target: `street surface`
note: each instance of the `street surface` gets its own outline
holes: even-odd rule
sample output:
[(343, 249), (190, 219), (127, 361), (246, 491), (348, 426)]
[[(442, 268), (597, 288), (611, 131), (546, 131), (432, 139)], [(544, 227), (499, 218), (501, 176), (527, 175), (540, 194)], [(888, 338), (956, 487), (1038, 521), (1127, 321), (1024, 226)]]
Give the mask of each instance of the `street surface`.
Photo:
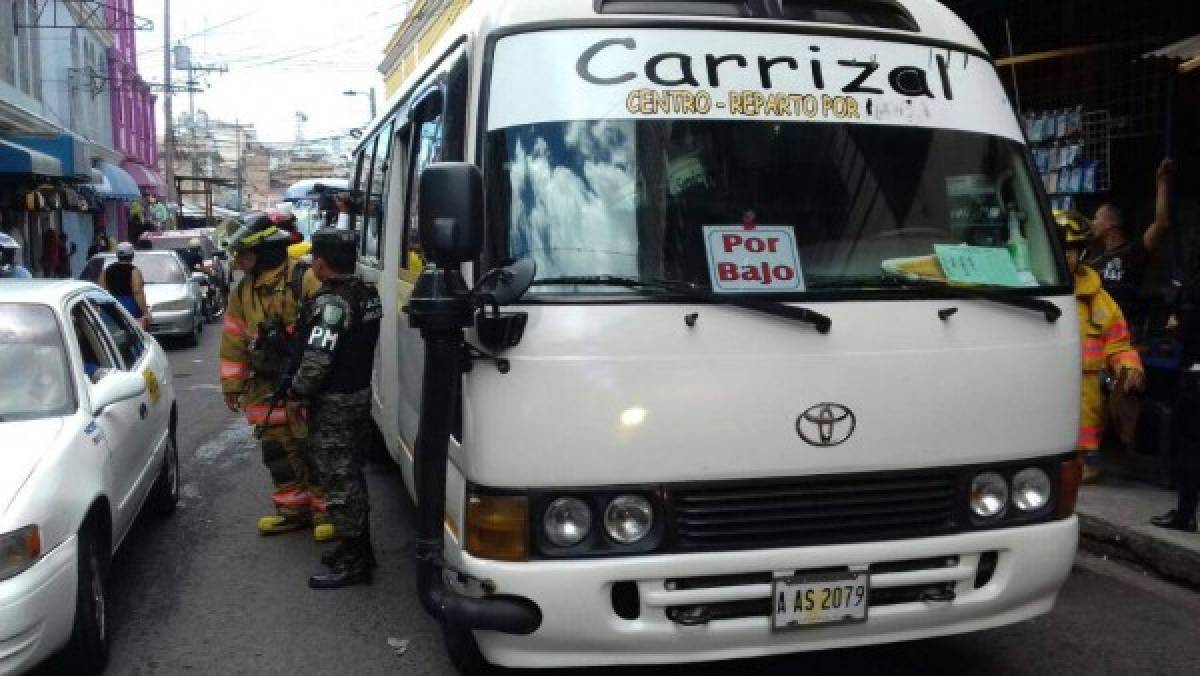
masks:
[[(247, 427), (221, 403), (215, 370), (219, 325), (209, 325), (196, 349), (167, 344), (174, 371), (181, 415), (179, 435), (183, 489), (179, 511), (166, 521), (143, 517), (116, 559), (109, 593), (112, 652), (110, 674), (452, 674), (437, 625), (424, 614), (415, 595), (410, 548), (413, 512), (394, 467), (369, 466), (373, 535), (381, 565), (374, 586), (319, 592), (305, 586), (322, 549), (303, 532), (262, 539), (255, 531), (256, 518), (267, 513), (269, 482)], [(989, 632), (900, 645), (671, 668), (581, 670), (578, 674), (674, 674), (685, 675), (814, 673), (819, 674), (1198, 674), (1200, 663), (1200, 595), (1116, 564), (1082, 554), (1053, 614), (1043, 619)], [(51, 663), (38, 670), (38, 676), (62, 673), (60, 664)], [(401, 652), (389, 646), (389, 639), (408, 642)]]

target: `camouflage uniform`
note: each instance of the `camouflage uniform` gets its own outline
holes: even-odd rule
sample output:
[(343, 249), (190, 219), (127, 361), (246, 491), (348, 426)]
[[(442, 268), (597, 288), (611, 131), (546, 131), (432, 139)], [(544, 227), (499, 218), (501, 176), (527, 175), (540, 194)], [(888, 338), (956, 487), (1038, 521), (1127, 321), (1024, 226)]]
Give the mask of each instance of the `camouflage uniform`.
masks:
[(292, 382), (292, 392), (309, 399), (312, 415), (309, 439), (309, 453), (324, 493), (325, 506), (339, 538), (356, 538), (365, 535), (369, 507), (366, 486), (357, 449), (362, 444), (370, 410), (370, 381), (374, 353), (378, 339), (382, 306), (375, 288), (352, 275), (329, 278), (301, 310), (301, 336), (305, 341), (301, 363)]

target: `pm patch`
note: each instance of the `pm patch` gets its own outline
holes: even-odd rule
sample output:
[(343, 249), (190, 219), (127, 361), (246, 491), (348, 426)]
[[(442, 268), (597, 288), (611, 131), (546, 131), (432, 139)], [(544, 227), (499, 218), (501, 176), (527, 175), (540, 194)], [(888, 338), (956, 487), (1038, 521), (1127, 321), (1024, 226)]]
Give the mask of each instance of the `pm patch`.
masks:
[(307, 342), (308, 346), (319, 351), (332, 352), (336, 349), (336, 345), (339, 335), (336, 329), (323, 326), (317, 326), (312, 329)]

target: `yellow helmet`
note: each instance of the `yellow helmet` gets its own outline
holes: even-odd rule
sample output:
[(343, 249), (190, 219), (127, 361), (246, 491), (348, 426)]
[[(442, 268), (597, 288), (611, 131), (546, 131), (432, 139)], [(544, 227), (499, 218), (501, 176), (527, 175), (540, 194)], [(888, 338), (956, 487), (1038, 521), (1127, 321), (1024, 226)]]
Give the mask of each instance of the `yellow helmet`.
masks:
[(1065, 244), (1069, 246), (1074, 245), (1085, 245), (1090, 238), (1090, 224), (1086, 216), (1074, 210), (1053, 209), (1053, 214)]

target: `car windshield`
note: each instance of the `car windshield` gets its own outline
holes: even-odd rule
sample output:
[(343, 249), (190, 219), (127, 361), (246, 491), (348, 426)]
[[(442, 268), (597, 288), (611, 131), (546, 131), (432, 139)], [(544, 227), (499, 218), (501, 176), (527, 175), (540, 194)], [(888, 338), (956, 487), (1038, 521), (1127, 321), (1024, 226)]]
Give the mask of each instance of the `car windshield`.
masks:
[[(135, 254), (133, 263), (141, 271), (145, 284), (181, 284), (186, 283), (183, 268), (175, 256), (160, 254), (147, 254), (139, 252)], [(94, 283), (98, 281), (101, 270), (116, 262), (115, 256), (98, 256), (88, 261), (80, 274), (80, 278)]]
[(73, 388), (69, 379), (68, 362), (59, 325), (54, 313), (49, 307), (35, 304), (0, 303), (0, 421), (27, 419), (69, 414), (74, 408)]
[[(895, 105), (888, 96), (814, 96), (779, 91), (778, 79), (791, 71), (783, 64), (772, 91), (706, 89), (705, 57), (685, 54), (694, 42), (643, 32), (627, 43), (598, 37), (588, 50), (590, 30), (564, 41), (553, 33), (497, 48), (497, 79), (507, 73), (554, 69), (553, 61), (528, 54), (562, 51), (571, 72), (547, 77), (573, 85), (576, 72), (604, 85), (557, 93), (538, 106), (520, 104), (520, 90), (491, 100), (486, 163), (491, 254), (495, 259), (533, 257), (540, 279), (559, 279), (555, 284), (534, 285), (531, 294), (643, 294), (644, 290), (598, 284), (563, 284), (563, 278), (610, 276), (686, 283), (718, 293), (760, 293), (782, 298), (869, 292), (876, 294), (932, 282), (1002, 287), (1002, 291), (1064, 289), (1065, 275), (1015, 121), (992, 69), (977, 58), (953, 54), (955, 64), (976, 62), (976, 80), (954, 80), (956, 69), (939, 85), (936, 70), (913, 79), (934, 99), (955, 93), (953, 101), (928, 101), (921, 116), (884, 114), (883, 107)], [(876, 51), (882, 63), (943, 63), (947, 56), (914, 46), (771, 35), (781, 53), (818, 42), (821, 50)], [(966, 87), (991, 87), (990, 119), (934, 114), (970, 95)], [(700, 90), (635, 87), (642, 71), (667, 79), (668, 66), (642, 62), (657, 51), (650, 61), (671, 57), (670, 80), (697, 80)], [(728, 68), (761, 89), (760, 68), (736, 68)], [(732, 56), (760, 66), (766, 57), (739, 56), (731, 43)], [(846, 60), (832, 60), (824, 78), (847, 77), (831, 69)], [(709, 41), (730, 41), (730, 35), (712, 32)], [(892, 87), (912, 85), (896, 75)], [(631, 84), (611, 86), (622, 77)]]

